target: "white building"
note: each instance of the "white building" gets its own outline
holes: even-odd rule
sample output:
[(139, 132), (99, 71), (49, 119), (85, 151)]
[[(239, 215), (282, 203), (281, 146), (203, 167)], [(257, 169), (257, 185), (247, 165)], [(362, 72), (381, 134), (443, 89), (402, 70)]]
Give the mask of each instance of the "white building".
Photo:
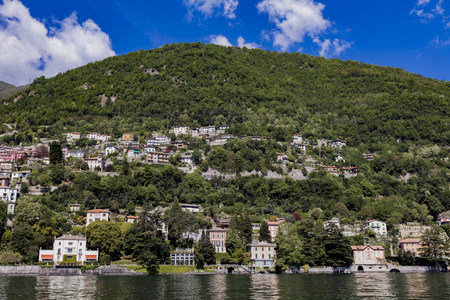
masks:
[(106, 209), (95, 209), (87, 211), (86, 220), (86, 225), (87, 227), (90, 223), (98, 220), (103, 221), (109, 221), (109, 217), (110, 211)]
[(71, 204), (73, 203), (69, 204), (69, 207), (71, 212), (75, 212), (80, 210), (80, 204)]
[(386, 236), (387, 234), (387, 230), (386, 223), (381, 221), (375, 220), (370, 220), (365, 223), (365, 229), (369, 229), (373, 231), (378, 235), (382, 236)]
[(296, 134), (298, 135), (293, 135), (292, 145), (293, 144), (301, 144), (303, 143), (302, 136), (303, 135), (300, 135)]
[(230, 126), (228, 125), (220, 125), (217, 131), (217, 133), (221, 134), (225, 133), (225, 131), (229, 129)]
[(166, 136), (160, 136), (162, 137), (157, 137), (152, 139), (148, 139), (147, 141), (147, 145), (159, 146), (164, 145), (170, 144), (170, 139)]
[(108, 145), (110, 146), (106, 146), (105, 149), (105, 154), (107, 155), (111, 154), (115, 152), (118, 152), (119, 150), (116, 146)]
[(85, 155), (84, 151), (80, 150), (71, 150), (73, 151), (68, 151), (66, 155), (65, 156), (66, 161), (69, 157), (79, 158), (77, 159), (82, 159), (86, 156)]
[(193, 204), (180, 204), (180, 205), (183, 210), (188, 211), (192, 213), (196, 213), (201, 212), (203, 211), (201, 207), (199, 205)]
[(74, 257), (76, 262), (94, 262), (98, 261), (98, 250), (86, 250), (86, 238), (81, 236), (64, 235), (55, 239), (53, 245), (53, 250), (44, 250), (40, 249), (39, 254), (39, 262), (53, 262), (58, 263), (63, 262), (65, 258), (68, 261), (73, 261)]
[(87, 133), (86, 138), (90, 140), (94, 140), (104, 142), (109, 141), (111, 137), (107, 135), (104, 135), (96, 132), (92, 132), (88, 134)]
[(189, 131), (189, 127), (174, 127), (173, 131), (175, 135), (178, 135), (183, 134), (188, 135), (190, 130)]
[(0, 186), (0, 199), (8, 204), (7, 211), (8, 214), (14, 214), (15, 204), (17, 200), (18, 189), (5, 186)]
[(81, 137), (81, 133), (79, 132), (72, 132), (68, 133), (65, 133), (66, 137), (66, 140), (70, 142), (74, 140), (82, 138)]
[(99, 170), (103, 170), (104, 168), (104, 161), (102, 156), (97, 156), (99, 157), (89, 157), (84, 159), (84, 161), (88, 164), (89, 168), (90, 171), (94, 171), (97, 167), (101, 169)]

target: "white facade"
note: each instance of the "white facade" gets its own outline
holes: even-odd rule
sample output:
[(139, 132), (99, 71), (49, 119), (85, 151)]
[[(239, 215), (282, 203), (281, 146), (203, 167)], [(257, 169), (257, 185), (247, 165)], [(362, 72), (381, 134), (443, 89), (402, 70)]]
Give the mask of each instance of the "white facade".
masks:
[(98, 156), (100, 157), (94, 157), (86, 158), (84, 159), (87, 164), (88, 164), (89, 168), (90, 172), (91, 171), (95, 170), (96, 167), (99, 167), (102, 171), (104, 167), (104, 162), (102, 157)]
[(385, 259), (384, 248), (381, 246), (376, 246), (367, 245), (363, 246), (351, 246), (353, 251), (354, 263), (356, 265), (370, 265), (381, 264), (385, 263)]
[(52, 261), (58, 263), (62, 262), (65, 256), (67, 260), (72, 260), (75, 256), (76, 262), (87, 262), (91, 261), (93, 262), (98, 261), (98, 250), (86, 250), (86, 239), (85, 237), (66, 235), (55, 239), (53, 245), (53, 250), (39, 250), (39, 262)]
[(105, 149), (105, 150), (106, 155), (113, 154), (111, 153), (118, 152), (119, 149), (117, 147), (113, 146), (109, 145), (111, 146), (107, 146)]
[(180, 204), (181, 208), (184, 210), (188, 211), (192, 213), (196, 213), (201, 212), (203, 211), (199, 205), (193, 204)]
[(87, 227), (90, 223), (98, 220), (103, 221), (109, 221), (109, 210), (101, 209), (95, 209), (87, 211), (86, 220), (86, 225)]
[(74, 151), (69, 151), (65, 157), (65, 159), (70, 158), (68, 157), (80, 158), (78, 159), (83, 159), (85, 155), (84, 151), (80, 150), (72, 150)]
[(147, 141), (147, 145), (151, 145), (156, 146), (165, 145), (170, 143), (170, 139), (166, 136), (161, 136), (163, 137), (157, 137), (153, 139), (148, 139)]
[(174, 127), (174, 129), (173, 130), (175, 135), (185, 134), (185, 135), (189, 134), (189, 127)]
[(14, 214), (15, 204), (17, 200), (18, 189), (4, 186), (0, 186), (0, 196), (1, 200), (8, 203), (8, 207), (7, 210), (8, 214)]
[(387, 234), (387, 230), (386, 223), (381, 221), (375, 220), (370, 220), (365, 223), (365, 227), (366, 229), (370, 229), (376, 233), (377, 235), (386, 236)]
[(301, 135), (293, 135), (293, 139), (292, 143), (295, 144), (302, 144), (303, 142), (303, 140)]
[(108, 141), (111, 137), (107, 135), (104, 135), (96, 132), (92, 132), (86, 135), (86, 137), (87, 139), (92, 140), (100, 141), (104, 142)]

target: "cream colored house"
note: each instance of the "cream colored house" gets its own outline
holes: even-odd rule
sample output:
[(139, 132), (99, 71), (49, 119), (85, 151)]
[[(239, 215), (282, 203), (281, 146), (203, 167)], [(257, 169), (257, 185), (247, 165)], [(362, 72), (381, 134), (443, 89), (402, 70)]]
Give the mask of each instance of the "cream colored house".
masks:
[(353, 252), (354, 262), (355, 265), (366, 265), (385, 264), (385, 252), (382, 246), (363, 245), (361, 246), (351, 246)]
[(261, 267), (272, 267), (274, 264), (274, 260), (276, 256), (275, 246), (277, 245), (268, 243), (260, 242), (256, 242), (251, 244), (247, 245), (248, 251), (251, 252), (251, 262), (252, 260), (254, 266)]

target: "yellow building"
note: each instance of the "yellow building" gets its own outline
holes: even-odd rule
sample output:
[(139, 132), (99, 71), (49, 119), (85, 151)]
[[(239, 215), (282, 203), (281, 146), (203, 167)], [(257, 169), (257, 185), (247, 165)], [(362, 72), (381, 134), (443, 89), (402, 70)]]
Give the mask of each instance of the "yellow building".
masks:
[(124, 133), (122, 137), (122, 141), (133, 141), (133, 134), (131, 133)]

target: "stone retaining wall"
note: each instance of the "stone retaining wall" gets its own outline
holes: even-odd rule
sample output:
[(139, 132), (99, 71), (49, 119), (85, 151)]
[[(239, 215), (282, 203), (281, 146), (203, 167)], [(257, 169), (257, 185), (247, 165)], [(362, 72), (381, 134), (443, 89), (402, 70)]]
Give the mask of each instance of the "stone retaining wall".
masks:
[(133, 270), (124, 267), (120, 267), (112, 265), (106, 266), (101, 266), (95, 269), (82, 272), (80, 268), (70, 267), (53, 268), (48, 268), (32, 265), (21, 265), (19, 266), (0, 266), (0, 276), (63, 276), (86, 275), (133, 275), (142, 274), (136, 272)]

